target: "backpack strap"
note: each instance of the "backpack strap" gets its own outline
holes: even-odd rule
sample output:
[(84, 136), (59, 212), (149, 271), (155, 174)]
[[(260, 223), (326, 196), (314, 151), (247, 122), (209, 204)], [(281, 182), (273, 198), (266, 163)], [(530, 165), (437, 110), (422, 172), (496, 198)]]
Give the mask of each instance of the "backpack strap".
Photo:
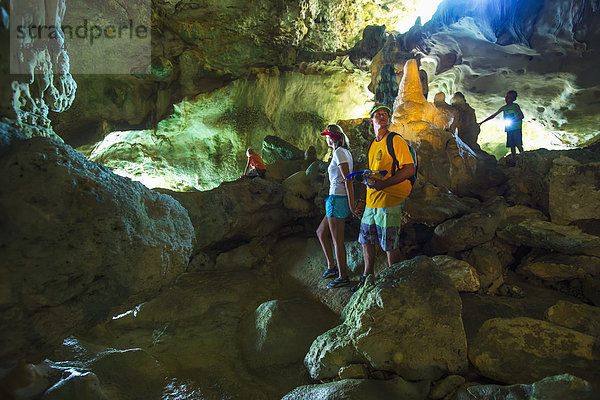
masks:
[(393, 144), (393, 139), (395, 136), (399, 136), (397, 133), (393, 132), (389, 132), (387, 136), (387, 146), (388, 152), (390, 155), (392, 159), (391, 175), (393, 176), (398, 169), (400, 169), (398, 160), (397, 160), (394, 149)]
[[(392, 162), (391, 175), (393, 176), (398, 169), (400, 169), (398, 160), (397, 160), (394, 149), (393, 144), (393, 140), (394, 136), (399, 136), (397, 133), (393, 132), (389, 132), (387, 136), (386, 143), (388, 152), (392, 158)], [(368, 155), (372, 146), (376, 139), (372, 139), (374, 140), (369, 144), (369, 146), (367, 150), (367, 155)]]

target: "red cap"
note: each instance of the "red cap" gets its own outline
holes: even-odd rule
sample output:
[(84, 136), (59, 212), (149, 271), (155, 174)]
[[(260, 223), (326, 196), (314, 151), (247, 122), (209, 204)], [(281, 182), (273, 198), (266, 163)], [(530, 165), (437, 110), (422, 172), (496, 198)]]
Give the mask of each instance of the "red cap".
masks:
[(321, 136), (330, 136), (332, 138), (340, 138), (343, 136), (332, 132), (330, 132), (327, 128), (325, 131), (321, 133)]

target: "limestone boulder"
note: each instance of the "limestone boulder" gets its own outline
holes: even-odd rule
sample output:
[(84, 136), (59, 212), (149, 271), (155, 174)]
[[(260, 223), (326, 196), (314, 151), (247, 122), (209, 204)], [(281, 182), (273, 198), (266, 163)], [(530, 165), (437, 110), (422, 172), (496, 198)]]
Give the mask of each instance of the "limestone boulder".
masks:
[(463, 376), (457, 375), (450, 375), (433, 384), (429, 394), (429, 398), (436, 400), (445, 398), (450, 395), (454, 393), (460, 386), (464, 384), (466, 380)]
[(213, 190), (202, 192), (179, 192), (163, 191), (175, 197), (188, 211), (194, 228), (197, 241), (194, 249), (199, 250), (210, 247), (220, 242), (232, 239), (250, 241), (257, 237), (267, 236), (280, 229), (292, 220), (293, 214), (283, 206), (284, 189), (278, 182), (260, 178), (243, 178), (236, 181), (223, 184)]
[(148, 189), (140, 184), (114, 174), (105, 167), (90, 161), (69, 146), (46, 138), (25, 139), (2, 131), (5, 136), (1, 141), (0, 163), (3, 173), (0, 177), (0, 213), (3, 226), (0, 236), (0, 257), (3, 261), (0, 272), (3, 279), (1, 296), (2, 320), (0, 355), (3, 364), (24, 357), (45, 357), (44, 353), (61, 342), (68, 335), (87, 328), (147, 299), (170, 284), (187, 266), (194, 240), (193, 228), (186, 210), (171, 197)]
[(598, 397), (599, 393), (597, 388), (585, 380), (569, 374), (563, 374), (561, 375), (551, 376), (529, 384), (518, 384), (506, 386), (498, 385), (471, 385), (460, 389), (457, 393), (456, 400), (478, 400), (499, 399), (529, 400), (542, 399), (584, 400), (592, 400)]
[[(312, 296), (338, 315), (340, 315), (353, 294), (348, 290), (343, 288), (334, 290), (326, 288), (329, 281), (320, 277), (327, 267), (325, 257), (321, 246), (316, 236), (310, 238), (288, 238), (281, 241), (271, 254), (274, 260), (278, 260), (276, 269), (286, 274), (281, 279), (290, 279), (294, 286), (299, 285)], [(356, 275), (362, 274), (364, 267), (361, 247), (356, 246), (356, 239), (346, 242), (348, 265), (356, 269), (349, 268), (348, 274), (352, 281)], [(375, 268), (378, 273), (381, 269), (382, 265), (380, 261)]]
[(328, 383), (300, 386), (285, 395), (281, 400), (312, 400), (316, 399), (339, 400), (373, 400), (399, 398), (409, 400), (423, 400), (427, 398), (428, 386), (426, 382), (413, 383), (398, 377), (388, 380), (345, 379)]
[(318, 337), (313, 343), (304, 361), (313, 379), (323, 379), (337, 376), (339, 369), (351, 364), (364, 363), (374, 370), (391, 371), (408, 380), (435, 380), (446, 374), (461, 374), (467, 371), (466, 340), (461, 317), (461, 300), (455, 287), (450, 278), (436, 271), (432, 260), (422, 256), (395, 265), (382, 271), (376, 280), (369, 278), (365, 286), (354, 295), (344, 311), (345, 319), (343, 323)]
[(547, 320), (557, 325), (562, 326), (596, 337), (600, 337), (600, 307), (596, 307), (585, 304), (577, 304), (570, 302), (561, 300), (547, 310), (545, 316)]
[(486, 377), (509, 384), (524, 383), (531, 383), (549, 376), (565, 373), (573, 374), (592, 381), (597, 379), (600, 360), (595, 337), (545, 321), (522, 317), (510, 319), (496, 318), (486, 321), (480, 329), (474, 341), (469, 344), (469, 359), (478, 370)]
[(115, 398), (119, 396), (151, 398), (153, 394), (165, 389), (164, 377), (168, 375), (162, 364), (146, 350), (139, 348), (131, 348), (123, 350), (107, 349), (99, 353), (89, 364), (89, 368), (98, 378), (102, 384), (102, 388), (109, 398)]
[(467, 250), (476, 246), (480, 245), (493, 239), (495, 235), (507, 205), (502, 198), (496, 198), (486, 203), (477, 211), (455, 219), (449, 220), (439, 225), (435, 228), (433, 237), (429, 246), (439, 254)]
[(529, 219), (533, 220), (548, 221), (548, 217), (545, 216), (540, 210), (521, 205), (515, 205), (507, 208), (503, 216), (503, 220), (501, 224), (501, 227), (512, 224), (517, 224), (525, 220)]
[(600, 258), (591, 256), (581, 256), (551, 253), (536, 257), (526, 258), (521, 265), (517, 268), (518, 272), (524, 275), (537, 278), (547, 282), (569, 281), (586, 277), (596, 278), (600, 276)]
[[(553, 208), (560, 207), (553, 213), (568, 213), (570, 208), (577, 206), (558, 203), (562, 200), (556, 197), (560, 193), (570, 196), (572, 191), (568, 189), (568, 184), (573, 183), (575, 187), (587, 181), (593, 183), (592, 175), (586, 175), (593, 172), (593, 165), (599, 162), (597, 153), (584, 149), (552, 151), (544, 149), (533, 150), (521, 154), (521, 164), (515, 168), (511, 168), (504, 171), (507, 177), (505, 196), (509, 203), (526, 206), (540, 210), (546, 215), (550, 215), (550, 181), (554, 179), (553, 188)], [(581, 171), (586, 170), (587, 174), (580, 177), (573, 176), (569, 177), (564, 175), (568, 168), (574, 169), (577, 164)], [(583, 210), (587, 210), (587, 205), (576, 197), (571, 197), (572, 204), (578, 204)], [(553, 170), (555, 166), (554, 161), (563, 157), (567, 158), (573, 161), (562, 160), (556, 166), (557, 170), (555, 179)], [(582, 199), (594, 199), (596, 195), (592, 192), (582, 193)]]
[(582, 254), (596, 256), (600, 256), (600, 237), (584, 233), (577, 227), (560, 225), (545, 221), (533, 220), (526, 220), (517, 224), (509, 225), (498, 231), (498, 237), (510, 243), (517, 245), (521, 245), (569, 254)]
[(108, 400), (109, 398), (102, 388), (101, 383), (97, 375), (92, 372), (87, 372), (83, 373), (73, 370), (66, 378), (62, 379), (46, 391), (41, 398), (44, 400), (62, 400), (78, 398), (93, 400)]
[(549, 211), (552, 222), (565, 225), (576, 221), (587, 220), (593, 220), (597, 224), (600, 217), (598, 211), (600, 207), (600, 190), (590, 190), (590, 187), (598, 188), (600, 184), (600, 162), (581, 163), (566, 156), (562, 156), (554, 160), (549, 180)]
[(318, 303), (295, 300), (271, 300), (260, 305), (243, 323), (243, 349), (244, 355), (250, 367), (256, 371), (260, 371), (270, 367), (283, 366), (301, 362), (314, 339), (319, 335), (338, 323), (338, 316)]
[(467, 214), (475, 207), (479, 206), (479, 201), (473, 198), (465, 197), (459, 197), (428, 182), (422, 183), (417, 179), (417, 183), (413, 188), (410, 195), (407, 200), (403, 209), (403, 214), (409, 223), (421, 223), (430, 226), (435, 226), (449, 219)]
[(456, 288), (460, 292), (474, 292), (478, 291), (480, 287), (480, 283), (477, 271), (470, 265), (466, 262), (449, 256), (445, 256), (434, 256), (432, 259), (436, 265), (436, 270), (450, 277)]
[(284, 190), (283, 204), (288, 209), (297, 215), (302, 215), (307, 216), (312, 214), (321, 213), (320, 208), (315, 207), (315, 198), (321, 189), (326, 190), (326, 186), (322, 175), (318, 174), (310, 174), (305, 171), (300, 171), (285, 179), (282, 183)]
[(478, 246), (461, 254), (461, 258), (474, 268), (477, 272), (481, 288), (487, 288), (499, 278), (502, 274), (503, 266), (496, 252), (484, 246)]

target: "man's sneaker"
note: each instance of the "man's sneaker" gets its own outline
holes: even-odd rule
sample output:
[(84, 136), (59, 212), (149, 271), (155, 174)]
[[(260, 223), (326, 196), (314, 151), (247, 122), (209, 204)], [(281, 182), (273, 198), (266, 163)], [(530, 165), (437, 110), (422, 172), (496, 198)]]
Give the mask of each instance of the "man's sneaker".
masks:
[(347, 278), (337, 278), (331, 282), (327, 285), (327, 288), (334, 288), (344, 286), (350, 283), (349, 278), (345, 277)]
[(331, 268), (333, 269), (328, 269), (322, 274), (322, 278), (327, 279), (338, 275), (338, 271), (337, 268)]
[(366, 280), (366, 276), (364, 275), (363, 274), (360, 278), (359, 282), (351, 288), (351, 292), (355, 292), (359, 290), (364, 284)]

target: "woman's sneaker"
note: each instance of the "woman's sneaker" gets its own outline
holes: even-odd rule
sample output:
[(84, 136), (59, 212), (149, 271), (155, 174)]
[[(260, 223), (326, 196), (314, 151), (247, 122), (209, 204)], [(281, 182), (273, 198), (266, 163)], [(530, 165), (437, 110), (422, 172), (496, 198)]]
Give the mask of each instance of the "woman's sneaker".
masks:
[(367, 276), (363, 275), (360, 278), (359, 282), (351, 288), (351, 292), (355, 292), (359, 290), (364, 284)]
[(322, 274), (322, 278), (325, 279), (333, 277), (338, 275), (338, 271), (337, 268), (331, 268), (333, 269), (328, 269)]
[(331, 282), (327, 285), (327, 288), (334, 288), (344, 286), (350, 283), (349, 278), (345, 277), (347, 278), (337, 278)]

